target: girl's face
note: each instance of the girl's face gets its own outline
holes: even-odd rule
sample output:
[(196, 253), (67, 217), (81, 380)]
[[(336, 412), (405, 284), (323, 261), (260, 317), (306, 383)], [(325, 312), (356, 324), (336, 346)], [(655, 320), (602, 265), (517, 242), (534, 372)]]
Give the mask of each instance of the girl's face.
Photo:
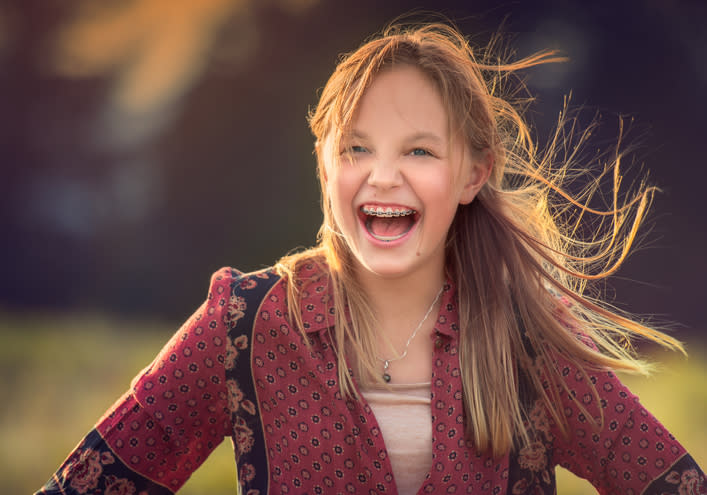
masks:
[(343, 137), (339, 151), (339, 163), (326, 163), (324, 179), (335, 220), (358, 264), (356, 268), (384, 278), (403, 277), (423, 270), (441, 278), (444, 270), (445, 240), (458, 205), (471, 202), (488, 177), (491, 165), (473, 159), (470, 152), (460, 140), (450, 139), (447, 114), (440, 95), (434, 83), (414, 66), (403, 65), (384, 70), (377, 75), (361, 99), (351, 127), (351, 132)]

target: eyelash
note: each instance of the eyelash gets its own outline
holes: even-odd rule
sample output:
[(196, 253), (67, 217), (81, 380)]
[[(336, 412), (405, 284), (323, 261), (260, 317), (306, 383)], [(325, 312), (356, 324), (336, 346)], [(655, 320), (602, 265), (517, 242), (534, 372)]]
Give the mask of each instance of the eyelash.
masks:
[[(409, 155), (414, 156), (429, 156), (434, 157), (435, 155), (428, 150), (423, 148), (414, 148), (409, 154)], [(421, 152), (424, 154), (417, 154), (417, 152)]]
[(353, 145), (345, 147), (340, 151), (340, 155), (351, 154), (362, 153), (367, 151), (368, 150), (364, 147), (359, 145)]

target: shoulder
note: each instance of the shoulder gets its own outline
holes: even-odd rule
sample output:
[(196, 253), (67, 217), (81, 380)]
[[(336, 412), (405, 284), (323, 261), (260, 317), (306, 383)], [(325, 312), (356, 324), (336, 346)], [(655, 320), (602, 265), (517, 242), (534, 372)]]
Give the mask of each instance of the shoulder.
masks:
[(246, 294), (250, 291), (256, 291), (258, 287), (267, 286), (271, 286), (279, 282), (282, 283), (286, 281), (283, 278), (277, 271), (275, 267), (268, 267), (260, 270), (248, 272), (244, 272), (232, 267), (222, 267), (211, 275), (209, 298), (228, 295), (230, 296), (236, 293)]
[(269, 280), (281, 278), (275, 267), (271, 266), (256, 271), (244, 272), (234, 267), (226, 266), (215, 271), (211, 276), (211, 287), (229, 287), (237, 285), (246, 287), (257, 285), (257, 280)]
[(232, 267), (223, 267), (212, 274), (208, 297), (208, 301), (211, 307), (223, 314), (223, 321), (228, 327), (233, 328), (234, 324), (242, 317), (247, 308), (257, 307), (271, 290), (276, 286), (282, 286), (287, 283), (286, 278), (281, 276), (274, 266), (255, 271), (244, 272)]

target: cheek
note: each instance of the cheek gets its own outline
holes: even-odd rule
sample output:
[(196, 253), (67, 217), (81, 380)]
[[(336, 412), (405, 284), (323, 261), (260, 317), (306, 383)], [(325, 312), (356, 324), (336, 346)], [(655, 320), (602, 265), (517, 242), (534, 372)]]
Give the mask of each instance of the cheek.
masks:
[(456, 184), (455, 178), (449, 173), (431, 173), (419, 177), (417, 181), (417, 191), (429, 198), (429, 201), (439, 206), (446, 205), (456, 204), (455, 200), (458, 196), (458, 191), (459, 187)]
[(347, 221), (346, 216), (350, 215), (355, 195), (358, 189), (356, 179), (352, 173), (342, 168), (334, 172), (327, 183), (327, 190), (333, 210), (338, 222)]
[(422, 186), (425, 196), (422, 200), (425, 205), (426, 215), (430, 221), (434, 224), (435, 231), (447, 231), (453, 220), (459, 207), (460, 193), (461, 188), (457, 184), (451, 174), (439, 174), (428, 177)]

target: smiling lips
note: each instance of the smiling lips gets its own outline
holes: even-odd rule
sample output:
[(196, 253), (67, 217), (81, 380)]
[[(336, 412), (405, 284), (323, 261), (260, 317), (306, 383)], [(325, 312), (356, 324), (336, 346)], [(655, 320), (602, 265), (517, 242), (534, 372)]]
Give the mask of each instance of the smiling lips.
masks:
[(374, 205), (363, 205), (360, 209), (363, 216), (363, 222), (367, 231), (374, 239), (384, 242), (390, 242), (398, 240), (408, 234), (417, 221), (418, 217), (417, 212), (413, 209), (402, 207), (398, 207)]

